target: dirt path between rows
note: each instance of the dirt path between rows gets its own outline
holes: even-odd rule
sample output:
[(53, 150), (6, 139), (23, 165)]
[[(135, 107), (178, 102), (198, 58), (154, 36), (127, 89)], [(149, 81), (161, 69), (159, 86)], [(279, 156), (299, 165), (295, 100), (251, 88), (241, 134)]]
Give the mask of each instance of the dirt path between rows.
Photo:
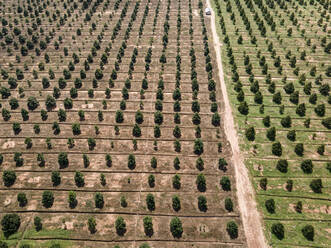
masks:
[(212, 13), (211, 18), (211, 26), (213, 38), (213, 42), (215, 49), (221, 89), (224, 102), (224, 112), (223, 119), (224, 127), (227, 138), (231, 145), (232, 151), (232, 160), (235, 170), (235, 174), (239, 209), (241, 214), (248, 247), (253, 248), (264, 248), (268, 247), (263, 233), (261, 216), (257, 209), (254, 190), (249, 178), (248, 171), (244, 163), (244, 161), (239, 148), (237, 131), (235, 127), (230, 104), (224, 79), (219, 38), (217, 34), (215, 23), (215, 15), (211, 5), (210, 0), (207, 0), (207, 5), (211, 10)]

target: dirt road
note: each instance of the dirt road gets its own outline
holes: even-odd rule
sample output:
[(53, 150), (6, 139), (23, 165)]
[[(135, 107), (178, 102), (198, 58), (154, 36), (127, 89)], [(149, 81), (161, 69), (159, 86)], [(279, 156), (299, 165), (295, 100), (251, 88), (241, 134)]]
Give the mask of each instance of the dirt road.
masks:
[(213, 42), (215, 49), (221, 85), (222, 96), (224, 101), (224, 109), (223, 120), (225, 132), (231, 145), (233, 155), (232, 156), (232, 160), (235, 170), (237, 193), (239, 207), (247, 240), (248, 247), (253, 248), (264, 248), (268, 247), (263, 233), (261, 217), (257, 209), (254, 190), (249, 178), (248, 171), (244, 163), (243, 157), (241, 155), (238, 142), (238, 135), (234, 123), (234, 121), (225, 83), (222, 65), (220, 45), (215, 24), (215, 15), (211, 5), (210, 0), (207, 0), (207, 6), (212, 10), (211, 21), (211, 26), (213, 37)]

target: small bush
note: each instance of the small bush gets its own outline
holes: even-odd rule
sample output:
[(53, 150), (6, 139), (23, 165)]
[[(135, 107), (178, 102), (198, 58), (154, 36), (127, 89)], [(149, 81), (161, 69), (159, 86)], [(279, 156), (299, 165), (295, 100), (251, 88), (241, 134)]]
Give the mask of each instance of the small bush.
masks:
[(228, 165), (227, 161), (223, 158), (220, 158), (219, 161), (218, 165), (220, 170), (224, 171), (224, 173), (227, 169), (227, 165)]
[(173, 195), (172, 202), (172, 206), (174, 210), (174, 211), (178, 212), (181, 208), (181, 203), (179, 198), (176, 194), (174, 197)]
[(87, 225), (88, 223), (88, 228), (91, 234), (92, 234), (96, 233), (97, 229), (96, 228), (96, 222), (95, 218), (91, 217), (87, 219), (89, 220), (88, 221)]
[(69, 191), (68, 195), (68, 199), (69, 207), (72, 209), (76, 207), (78, 203), (77, 199), (76, 198), (76, 193), (73, 191)]
[(302, 213), (303, 205), (302, 207), (302, 202), (300, 201), (298, 201), (295, 207), (296, 212), (298, 213)]
[(318, 193), (322, 193), (322, 187), (323, 189), (322, 180), (320, 179), (313, 179), (310, 184), (310, 188), (314, 191), (312, 192)]
[(45, 208), (51, 208), (53, 205), (54, 201), (54, 197), (53, 192), (49, 191), (44, 191), (42, 197), (42, 203)]
[(149, 237), (153, 237), (152, 236), (154, 232), (153, 227), (152, 218), (148, 216), (147, 216), (143, 218), (143, 223), (145, 235)]
[(269, 199), (265, 201), (265, 206), (268, 212), (272, 214), (275, 213), (275, 201), (273, 199)]
[(81, 172), (77, 171), (76, 170), (74, 178), (76, 186), (79, 187), (83, 187), (85, 184), (84, 176)]
[(205, 192), (206, 190), (206, 180), (204, 174), (199, 174), (197, 177), (196, 181), (197, 189), (201, 192)]
[(304, 150), (304, 148), (303, 143), (299, 143), (297, 144), (296, 145), (294, 150), (295, 152), (298, 156), (303, 156)]
[(198, 199), (198, 207), (200, 211), (205, 212), (206, 212), (208, 208), (207, 207), (207, 200), (205, 196), (199, 196)]
[(181, 220), (177, 217), (175, 217), (171, 220), (170, 225), (170, 230), (174, 238), (181, 238), (182, 236), (183, 231), (182, 224)]
[(285, 232), (283, 224), (279, 223), (274, 223), (271, 228), (271, 230), (272, 234), (273, 234), (280, 240), (284, 239), (284, 232)]
[(287, 160), (283, 159), (279, 160), (278, 161), (276, 167), (279, 171), (283, 173), (287, 173), (288, 169), (288, 164)]
[(293, 188), (293, 180), (289, 179), (288, 181), (287, 179), (286, 187), (287, 191), (291, 192)]
[(102, 194), (98, 192), (97, 192), (94, 197), (95, 205), (96, 208), (102, 209), (104, 206), (104, 198)]
[(153, 195), (152, 194), (148, 194), (146, 197), (146, 204), (149, 211), (154, 211), (155, 209), (155, 200)]
[(61, 179), (60, 172), (56, 171), (52, 171), (51, 178), (51, 180), (53, 184), (53, 186), (57, 186), (60, 185), (61, 181)]
[(272, 144), (272, 154), (276, 156), (281, 156), (282, 154), (282, 144), (281, 146), (280, 142), (276, 142)]
[(21, 222), (21, 221), (20, 217), (16, 214), (8, 214), (4, 215), (1, 221), (2, 229), (3, 232), (5, 237), (7, 238), (11, 235), (17, 232), (20, 226)]
[(238, 225), (233, 221), (231, 221), (227, 223), (227, 225), (226, 229), (231, 239), (235, 239), (238, 238)]
[(307, 240), (312, 241), (314, 240), (314, 227), (311, 225), (307, 225), (303, 227), (302, 230), (301, 229), (303, 235)]
[(132, 170), (136, 167), (136, 165), (135, 156), (131, 154), (130, 154), (128, 158), (128, 168)]
[(262, 178), (260, 181), (260, 185), (261, 189), (266, 190), (267, 188), (267, 178)]
[(281, 125), (285, 128), (290, 128), (292, 123), (291, 118), (290, 116), (287, 116), (281, 119)]
[(9, 187), (13, 185), (15, 183), (16, 179), (16, 173), (13, 171), (5, 170), (3, 173), (2, 177), (4, 185), (7, 187)]
[(223, 190), (226, 191), (231, 191), (231, 182), (229, 178), (230, 177), (224, 176), (223, 176), (220, 181), (220, 184)]
[(36, 216), (34, 218), (34, 225), (37, 232), (41, 230), (42, 230), (42, 222), (40, 217)]
[(308, 159), (306, 160), (305, 160), (301, 163), (301, 167), (302, 171), (306, 174), (311, 174), (313, 170), (313, 165), (312, 160)]
[(250, 127), (248, 128), (247, 128), (245, 132), (246, 138), (250, 141), (254, 141), (255, 139), (255, 131), (254, 127)]
[(329, 117), (322, 120), (322, 125), (328, 129), (331, 129), (331, 117)]
[(231, 199), (232, 198), (226, 198), (224, 204), (225, 202), (225, 208), (228, 212), (232, 212), (233, 210), (233, 203)]
[(18, 192), (17, 199), (18, 202), (20, 207), (23, 207), (27, 205), (28, 201), (25, 193), (21, 192), (19, 194)]
[(124, 236), (124, 234), (125, 234), (127, 230), (126, 229), (126, 224), (124, 218), (123, 220), (123, 216), (122, 218), (121, 216), (117, 218), (115, 222), (115, 226), (116, 232), (119, 236)]
[(203, 143), (201, 139), (196, 139), (194, 142), (194, 153), (198, 155), (201, 155), (204, 151), (204, 147)]

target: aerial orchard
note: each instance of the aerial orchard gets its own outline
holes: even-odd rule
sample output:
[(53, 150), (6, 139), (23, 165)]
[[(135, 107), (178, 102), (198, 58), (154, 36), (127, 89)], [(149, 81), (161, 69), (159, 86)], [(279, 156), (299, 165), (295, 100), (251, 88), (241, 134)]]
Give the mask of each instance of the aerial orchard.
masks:
[[(330, 2), (317, 0), (305, 1), (281, 1), (231, 0), (213, 0), (222, 46), (222, 56), (225, 80), (232, 104), (239, 130), (240, 142), (246, 165), (249, 169), (257, 195), (257, 201), (263, 213), (267, 240), (272, 245), (311, 245), (314, 235), (314, 229), (320, 230), (318, 239), (314, 238), (314, 245), (327, 245), (327, 234), (322, 231), (326, 226), (318, 221), (326, 212), (317, 210), (327, 202), (329, 193), (328, 189), (330, 173), (328, 166), (330, 151), (329, 141), (331, 96), (330, 92), (330, 45), (328, 23), (330, 19)], [(310, 220), (312, 228), (304, 226), (299, 220)], [(312, 210), (317, 214), (310, 214)]]
[[(16, 241), (23, 245), (55, 247), (82, 245), (91, 246), (96, 239), (112, 247), (145, 247), (175, 245), (179, 242), (192, 245), (199, 241), (208, 242), (212, 239), (219, 245), (232, 240), (241, 245), (246, 243), (235, 194), (234, 173), (229, 145), (223, 128), (221, 96), (208, 18), (204, 14), (205, 2), (188, 0), (144, 1), (119, 0), (45, 1), (30, 0), (16, 2), (6, 1), (0, 4), (0, 11), (5, 14), (0, 18), (0, 68), (1, 120), (0, 143), (1, 191), (6, 195), (0, 205), (1, 212), (7, 213), (9, 209), (14, 216), (1, 215), (3, 231), (8, 234), (9, 239), (3, 240), (4, 245)], [(316, 111), (327, 116), (327, 107), (320, 106)], [(16, 235), (25, 231), (24, 239)]]

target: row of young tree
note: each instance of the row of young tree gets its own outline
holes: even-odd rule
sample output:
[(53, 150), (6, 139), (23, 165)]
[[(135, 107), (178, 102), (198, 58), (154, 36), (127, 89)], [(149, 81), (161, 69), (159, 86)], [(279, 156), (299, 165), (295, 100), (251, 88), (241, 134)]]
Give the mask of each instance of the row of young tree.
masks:
[[(21, 225), (21, 217), (16, 214), (5, 214), (1, 220), (2, 230), (4, 234), (7, 238), (11, 235), (15, 234), (19, 229)], [(169, 228), (172, 235), (176, 240), (182, 237), (184, 232), (183, 225), (181, 219), (177, 217), (173, 217), (169, 224)], [(127, 231), (127, 225), (125, 219), (121, 216), (116, 218), (114, 225), (116, 232), (118, 236), (124, 236)], [(149, 216), (145, 216), (143, 219), (144, 232), (146, 236), (151, 237), (154, 235), (153, 218)], [(235, 239), (238, 238), (238, 225), (233, 221), (227, 222), (226, 230), (231, 239)], [(87, 226), (90, 233), (93, 234), (97, 232), (97, 220), (93, 217), (89, 217), (87, 221)], [(43, 230), (42, 218), (35, 216), (34, 219), (34, 226), (37, 232)], [(7, 244), (2, 241), (1, 248)], [(142, 246), (146, 248), (146, 245)]]

